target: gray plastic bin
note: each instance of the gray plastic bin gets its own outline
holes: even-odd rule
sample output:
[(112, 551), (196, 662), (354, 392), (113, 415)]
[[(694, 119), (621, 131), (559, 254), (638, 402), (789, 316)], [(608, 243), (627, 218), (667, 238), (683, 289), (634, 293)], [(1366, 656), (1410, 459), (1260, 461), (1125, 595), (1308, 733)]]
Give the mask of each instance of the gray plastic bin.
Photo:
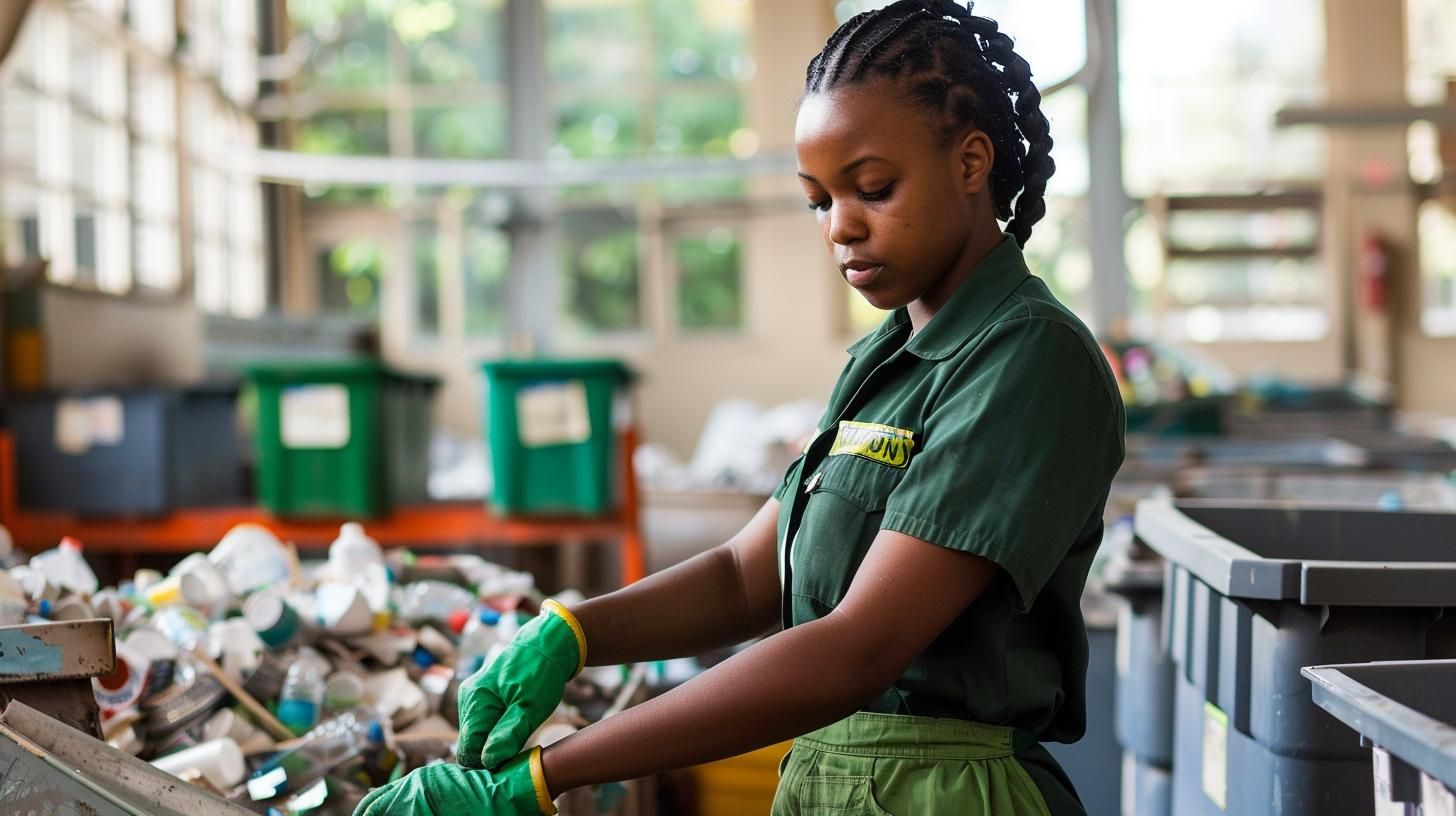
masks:
[(237, 387), (230, 385), (180, 388), (135, 388), (12, 395), (6, 410), (14, 436), (20, 504), (28, 509), (70, 512), (86, 516), (162, 515), (180, 507), (240, 504), (244, 495), (240, 445), (237, 430)]
[(1456, 813), (1456, 660), (1443, 660), (1319, 666), (1302, 669), (1312, 684), (1312, 701), (1361, 735), (1361, 744), (1373, 745), (1373, 781), (1378, 805), (1418, 805), (1424, 814)]
[[(1368, 774), (1353, 779), (1349, 769), (1365, 760), (1358, 747), (1349, 745), (1344, 727), (1310, 701), (1300, 667), (1335, 662), (1456, 657), (1456, 514), (1308, 508), (1290, 504), (1153, 499), (1138, 505), (1137, 535), (1170, 562), (1167, 647), (1177, 668), (1178, 694), (1174, 752), (1175, 812), (1185, 815), (1179, 804), (1235, 778), (1229, 796), (1249, 796), (1250, 812), (1229, 805), (1227, 812), (1310, 814), (1327, 812), (1327, 791), (1370, 797)], [(1227, 756), (1205, 757), (1204, 745), (1223, 746)], [(1222, 736), (1209, 717), (1226, 717)]]
[(1316, 505), (1389, 510), (1456, 510), (1456, 480), (1443, 473), (1414, 473), (1402, 471), (1383, 471), (1287, 468), (1256, 466), (1217, 466), (1183, 470), (1174, 479), (1174, 494), (1184, 498), (1293, 501)]

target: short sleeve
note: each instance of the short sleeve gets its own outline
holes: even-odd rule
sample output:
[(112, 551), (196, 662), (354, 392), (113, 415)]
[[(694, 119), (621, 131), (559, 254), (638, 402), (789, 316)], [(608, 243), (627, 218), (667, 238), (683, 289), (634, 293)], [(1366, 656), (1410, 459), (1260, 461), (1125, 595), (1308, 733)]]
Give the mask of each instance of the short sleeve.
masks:
[(1103, 364), (1077, 330), (1063, 322), (1027, 316), (996, 324), (960, 361), (935, 400), (920, 434), (923, 446), (912, 458), (905, 476), (888, 499), (882, 527), (950, 548), (976, 554), (997, 564), (1009, 575), (1018, 609), (1028, 610), (1086, 525), (1100, 509), (1123, 456), (1121, 400), (1110, 389)]

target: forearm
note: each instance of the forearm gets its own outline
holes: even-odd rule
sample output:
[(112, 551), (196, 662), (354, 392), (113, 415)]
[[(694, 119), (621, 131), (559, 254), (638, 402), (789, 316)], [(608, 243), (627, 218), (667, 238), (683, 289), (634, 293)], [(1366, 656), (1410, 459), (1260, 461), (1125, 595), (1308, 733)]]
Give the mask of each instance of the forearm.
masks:
[(894, 681), (897, 671), (871, 649), (848, 646), (856, 641), (855, 633), (834, 615), (778, 633), (669, 693), (594, 725), (548, 748), (542, 755), (548, 786), (555, 796), (582, 785), (624, 780), (731, 756), (787, 739), (839, 720)]
[(761, 609), (753, 609), (742, 585), (743, 581), (731, 547), (721, 546), (610, 594), (584, 602), (571, 609), (584, 630), (589, 665), (606, 665), (695, 655), (748, 640), (764, 633), (775, 620)]

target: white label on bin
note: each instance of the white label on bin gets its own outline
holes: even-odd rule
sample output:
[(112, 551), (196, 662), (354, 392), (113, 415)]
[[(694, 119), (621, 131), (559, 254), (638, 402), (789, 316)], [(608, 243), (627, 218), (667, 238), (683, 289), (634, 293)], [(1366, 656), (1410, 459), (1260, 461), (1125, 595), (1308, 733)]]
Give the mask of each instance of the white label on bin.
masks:
[(57, 449), (66, 454), (81, 455), (98, 445), (114, 446), (121, 444), (124, 438), (124, 412), (122, 400), (115, 397), (98, 397), (86, 399), (61, 399), (56, 404), (54, 423), (55, 444)]
[(1205, 703), (1204, 728), (1202, 746), (1202, 786), (1204, 794), (1221, 810), (1227, 810), (1227, 764), (1228, 722), (1227, 715), (1211, 703)]
[(66, 454), (79, 455), (86, 453), (92, 445), (90, 414), (83, 400), (63, 399), (57, 402), (55, 412), (54, 425), (55, 445), (58, 450)]
[(1423, 773), (1421, 777), (1421, 812), (1423, 816), (1456, 816), (1456, 793), (1445, 786), (1442, 782)]
[(122, 400), (117, 397), (99, 397), (88, 400), (91, 425), (92, 442), (96, 445), (116, 446), (121, 444), (124, 439), (124, 409)]
[(346, 386), (338, 384), (291, 386), (283, 390), (281, 398), (281, 436), (284, 447), (296, 449), (336, 449), (345, 447), (350, 439), (349, 393)]
[(583, 443), (591, 437), (591, 430), (585, 385), (581, 380), (536, 385), (524, 388), (517, 394), (517, 409), (518, 431), (521, 444), (526, 447), (538, 447)]

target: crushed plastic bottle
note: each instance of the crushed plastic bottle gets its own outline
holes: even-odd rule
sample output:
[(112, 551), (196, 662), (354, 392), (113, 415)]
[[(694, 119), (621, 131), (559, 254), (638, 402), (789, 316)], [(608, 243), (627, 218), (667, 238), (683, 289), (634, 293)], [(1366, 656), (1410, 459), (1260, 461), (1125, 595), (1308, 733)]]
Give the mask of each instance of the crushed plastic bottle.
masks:
[(396, 590), (394, 600), (397, 616), (410, 627), (433, 622), (448, 623), (452, 613), (460, 609), (472, 609), (476, 604), (476, 596), (468, 590), (454, 584), (436, 580), (422, 580)]
[(317, 780), (374, 747), (383, 744), (385, 737), (384, 728), (377, 713), (372, 709), (362, 706), (347, 711), (309, 731), (299, 745), (272, 758), (258, 769), (247, 782), (248, 795), (255, 801), (262, 801), (296, 791)]
[(81, 543), (74, 538), (64, 537), (57, 548), (40, 553), (31, 559), (30, 567), (44, 576), (48, 582), (73, 592), (89, 595), (95, 593), (99, 587), (98, 579), (85, 560)]
[(225, 578), (232, 593), (239, 597), (260, 588), (286, 586), (292, 576), (287, 553), (280, 541), (271, 531), (257, 524), (245, 523), (233, 527), (207, 556)]

